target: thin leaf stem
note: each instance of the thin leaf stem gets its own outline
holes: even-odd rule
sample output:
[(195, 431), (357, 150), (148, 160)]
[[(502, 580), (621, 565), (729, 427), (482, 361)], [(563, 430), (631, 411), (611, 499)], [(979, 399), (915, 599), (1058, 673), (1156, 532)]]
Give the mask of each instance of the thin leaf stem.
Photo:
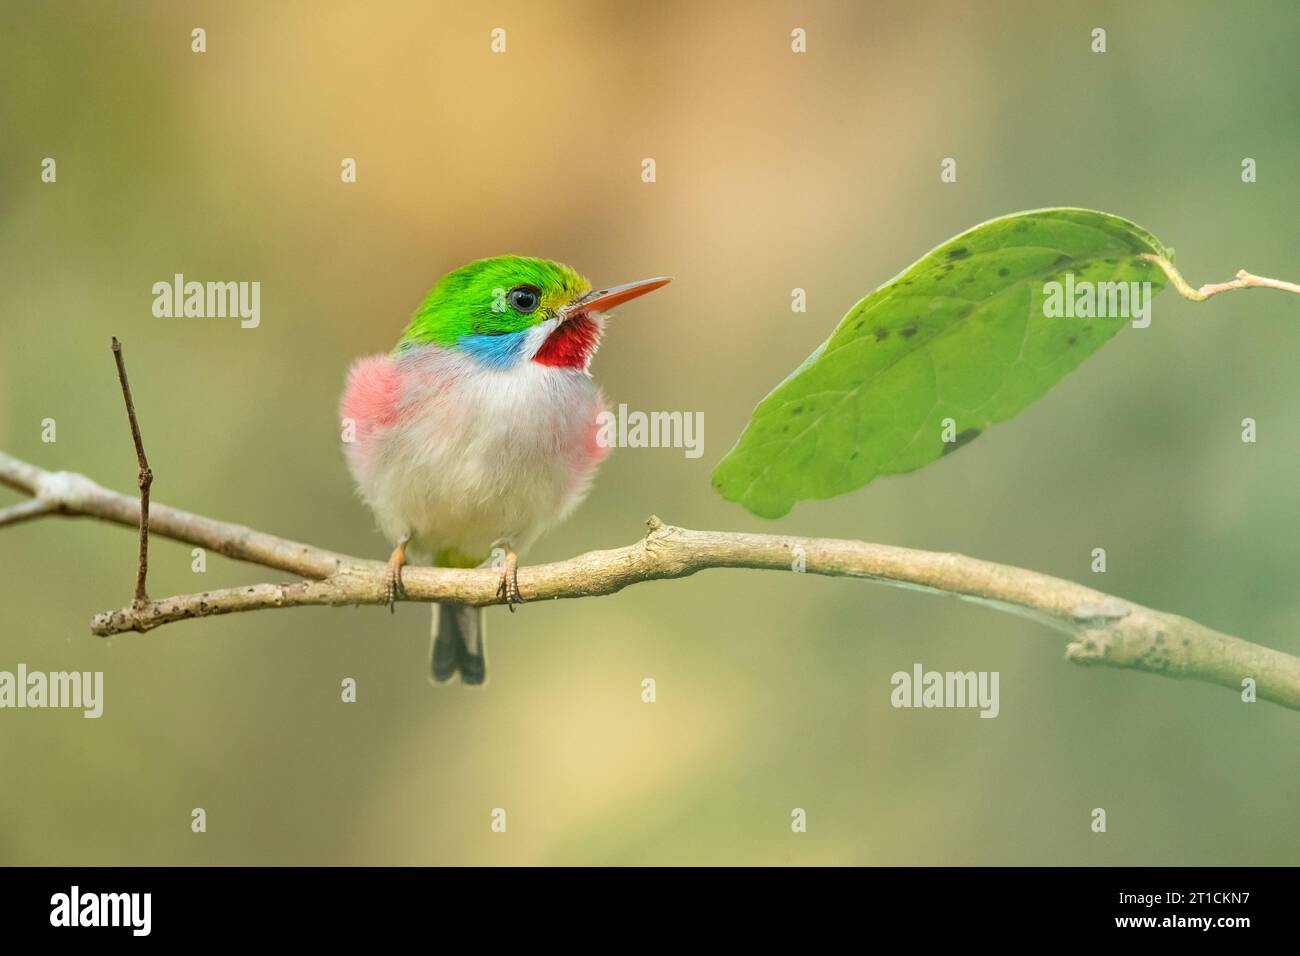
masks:
[(1198, 289), (1194, 288), (1187, 282), (1169, 260), (1155, 254), (1143, 253), (1139, 257), (1159, 265), (1180, 295), (1192, 301), (1203, 301), (1219, 293), (1239, 288), (1268, 288), (1300, 294), (1300, 285), (1282, 280), (1258, 276), (1250, 273), (1243, 269), (1238, 271), (1234, 279), (1220, 283), (1207, 283)]

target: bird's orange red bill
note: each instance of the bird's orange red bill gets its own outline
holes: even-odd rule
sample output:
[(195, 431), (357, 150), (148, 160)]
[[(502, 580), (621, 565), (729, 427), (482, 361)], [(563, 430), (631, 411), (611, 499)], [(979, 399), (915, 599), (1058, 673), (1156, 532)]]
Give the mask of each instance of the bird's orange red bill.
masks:
[(671, 277), (660, 276), (594, 291), (583, 297), (572, 310), (571, 314), (594, 313), (603, 313), (631, 300), (663, 287), (671, 282)]

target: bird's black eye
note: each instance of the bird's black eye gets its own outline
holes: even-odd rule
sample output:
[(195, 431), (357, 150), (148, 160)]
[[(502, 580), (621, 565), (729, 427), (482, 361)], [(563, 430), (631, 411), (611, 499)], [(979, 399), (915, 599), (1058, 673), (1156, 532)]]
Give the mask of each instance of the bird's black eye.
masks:
[(540, 291), (532, 286), (517, 286), (510, 291), (508, 297), (511, 307), (520, 313), (527, 314), (534, 312), (540, 306)]

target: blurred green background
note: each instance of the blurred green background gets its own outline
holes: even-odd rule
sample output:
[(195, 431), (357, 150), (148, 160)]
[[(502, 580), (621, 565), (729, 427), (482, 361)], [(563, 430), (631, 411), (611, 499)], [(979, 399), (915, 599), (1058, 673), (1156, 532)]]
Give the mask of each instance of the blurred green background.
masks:
[[(136, 469), (107, 342), (122, 337), (155, 478), (155, 500), (362, 556), (387, 553), (341, 462), (335, 406), (350, 360), (387, 349), (438, 275), (475, 257), (512, 252), (562, 259), (603, 285), (668, 272), (676, 283), (615, 317), (593, 371), (613, 403), (705, 412), (705, 456), (668, 449), (616, 450), (583, 508), (528, 556), (537, 562), (634, 541), (650, 512), (685, 526), (841, 536), (970, 554), (1056, 574), (1298, 654), (1297, 523), (1300, 518), (1300, 302), (1258, 290), (1195, 305), (1164, 292), (1145, 331), (1126, 330), (1033, 408), (933, 467), (765, 522), (716, 497), (708, 479), (759, 399), (819, 343), (854, 301), (947, 237), (990, 217), (1049, 204), (1093, 207), (1131, 218), (1174, 247), (1192, 284), (1228, 279), (1238, 268), (1297, 280), (1300, 130), (1295, 3), (853, 4), (831, 3), (30, 3), (5, 0), (0, 35), (0, 448), (50, 469), (74, 469), (130, 493)], [(427, 683), (427, 607), (284, 610), (190, 622), (103, 642), (87, 630), (92, 613), (130, 601), (136, 540), (127, 529), (53, 518), (0, 532), (0, 669), (104, 670), (105, 715), (96, 722), (69, 711), (0, 711), (0, 862), (14, 864), (1063, 864), (1286, 864), (1300, 859), (1300, 715), (1210, 686), (1068, 665), (1061, 636), (1026, 621), (942, 598), (804, 575), (721, 570), (594, 599), (487, 612), (493, 673), (484, 693)], [(1001, 672), (1001, 715), (892, 709), (889, 676), (912, 666)], [(150, 286), (174, 275), (262, 282), (262, 324), (152, 317)], [(283, 577), (211, 555), (205, 576), (191, 573), (189, 547), (155, 540), (149, 590), (159, 596)], [(957, 158), (958, 183), (940, 184), (939, 161)], [(1109, 573), (1089, 572), (1092, 548), (1108, 549)], [(359, 182), (340, 183), (341, 158), (357, 158)], [(1092, 27), (1107, 28), (1108, 53), (1089, 51)], [(507, 54), (491, 54), (489, 31), (507, 29)], [(791, 808), (807, 810), (808, 833), (790, 833)], [(1108, 833), (1090, 832), (1091, 808), (1107, 809)], [(807, 29), (808, 53), (790, 53), (792, 28)], [(344, 677), (358, 680), (359, 702), (339, 702)], [(206, 28), (208, 53), (189, 52), (193, 27)], [(791, 314), (792, 288), (807, 289), (808, 313)], [(190, 832), (192, 807), (207, 810), (208, 833)], [(1240, 441), (1245, 416), (1259, 421), (1258, 444)], [(1242, 158), (1258, 161), (1258, 183), (1241, 183)], [(640, 703), (644, 677), (658, 681), (658, 703)], [(57, 184), (39, 181), (45, 156), (57, 159)], [(495, 807), (509, 812), (505, 835), (488, 828)], [(658, 182), (641, 182), (642, 158), (656, 158)], [(57, 419), (57, 444), (40, 442), (45, 417)]]

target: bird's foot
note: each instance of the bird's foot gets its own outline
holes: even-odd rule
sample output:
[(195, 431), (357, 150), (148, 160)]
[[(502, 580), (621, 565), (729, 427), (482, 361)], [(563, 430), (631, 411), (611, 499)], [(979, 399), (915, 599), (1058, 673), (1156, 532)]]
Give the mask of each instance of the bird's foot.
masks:
[(405, 591), (401, 579), (401, 569), (407, 563), (406, 554), (406, 547), (410, 540), (409, 536), (401, 541), (394, 549), (388, 561), (385, 576), (385, 598), (391, 614), (395, 611), (395, 604), (399, 596), (405, 596)]
[(524, 603), (517, 581), (518, 558), (513, 548), (507, 548), (505, 560), (497, 593), (500, 598), (503, 598), (512, 614), (516, 605)]

